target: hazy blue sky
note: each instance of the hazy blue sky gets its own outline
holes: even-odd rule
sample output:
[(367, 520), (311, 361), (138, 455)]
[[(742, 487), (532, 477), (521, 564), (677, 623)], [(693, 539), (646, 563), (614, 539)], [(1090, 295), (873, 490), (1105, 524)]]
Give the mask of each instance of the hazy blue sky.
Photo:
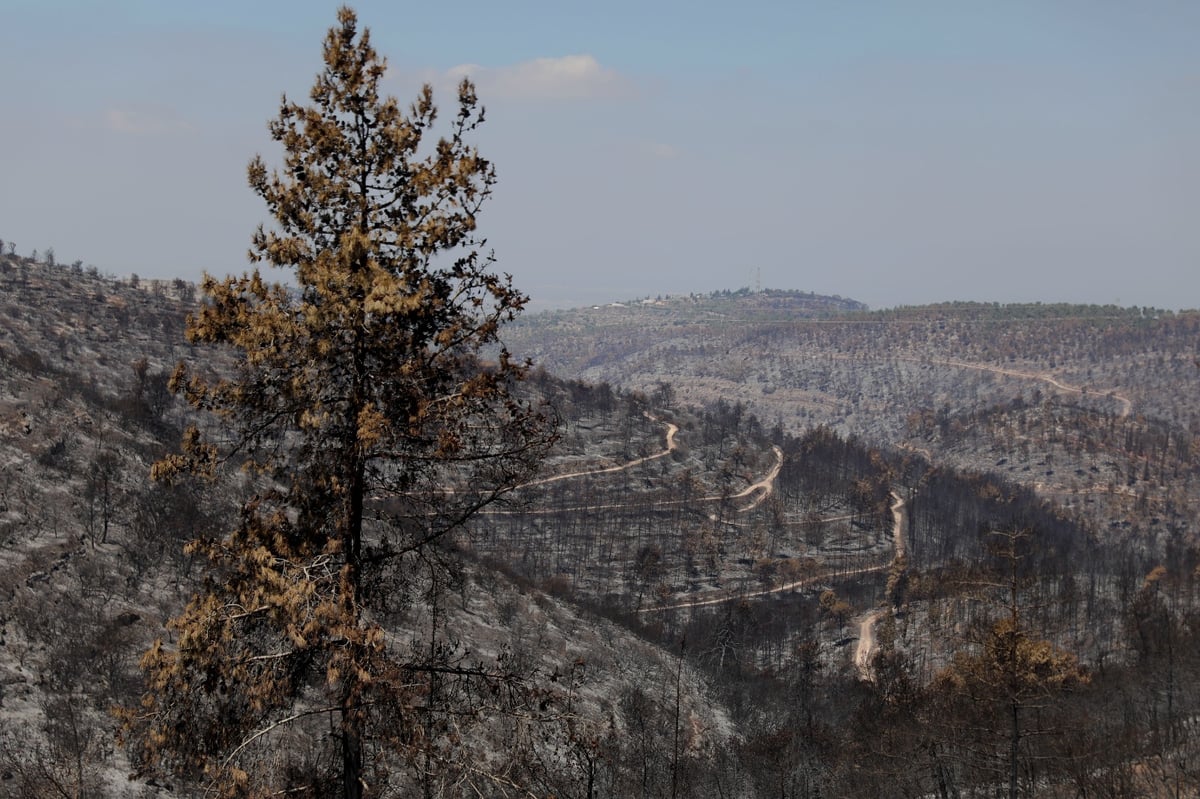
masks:
[[(473, 73), (489, 118), (477, 141), (501, 174), (496, 197), (480, 221), (504, 268), (541, 308), (753, 285), (760, 270), (762, 285), (852, 296), (875, 306), (947, 300), (1113, 302), (1176, 308), (1200, 305), (1200, 1), (780, 2), (407, 2), (371, 0), (355, 6), (390, 65), (389, 87), (403, 100), (428, 79), (449, 107), (454, 75)], [(335, 4), (288, 0), (0, 1), (0, 235), (24, 254), (53, 245), (59, 261), (82, 259), (112, 273), (168, 277), (242, 271), (250, 234), (266, 212), (245, 183), (245, 164), (258, 151), (271, 163), (280, 155), (265, 130), (283, 92), (302, 100), (319, 68), (321, 37), (334, 20)]]

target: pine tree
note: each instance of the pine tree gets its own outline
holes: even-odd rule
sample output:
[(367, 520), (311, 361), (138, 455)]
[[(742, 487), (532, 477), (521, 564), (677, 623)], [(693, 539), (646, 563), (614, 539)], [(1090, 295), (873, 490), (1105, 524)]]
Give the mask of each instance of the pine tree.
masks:
[[(956, 709), (966, 716), (980, 716), (952, 742), (978, 756), (992, 748), (1004, 768), (983, 771), (992, 777), (1003, 774), (1008, 782), (1008, 799), (1018, 799), (1023, 761), (1031, 759), (1023, 750), (1026, 738), (1032, 734), (1029, 715), (1049, 717), (1064, 693), (1087, 683), (1089, 677), (1074, 655), (1035, 635), (1022, 608), (1022, 588), (1029, 579), (1022, 566), (1034, 545), (1033, 532), (1026, 529), (993, 531), (989, 548), (1003, 570), (996, 582), (979, 584), (1005, 591), (1004, 613), (989, 626), (978, 652), (957, 652), (950, 665), (937, 676), (932, 690), (947, 703), (942, 716), (953, 724)], [(977, 748), (969, 745), (973, 731), (992, 739)]]
[(142, 660), (149, 687), (141, 707), (125, 712), (125, 738), (141, 771), (203, 778), (219, 796), (262, 796), (292, 789), (351, 798), (381, 795), (392, 768), (430, 769), (435, 687), (464, 674), (495, 682), (515, 677), (447, 655), (448, 647), (409, 645), (387, 627), (435, 591), (448, 560), (447, 546), (477, 511), (529, 476), (554, 436), (546, 418), (513, 391), (526, 369), (498, 345), (499, 327), (516, 316), (527, 301), (493, 265), (476, 230), (476, 216), (495, 185), (495, 169), (465, 139), (484, 119), (471, 82), (459, 84), (457, 114), (432, 149), (425, 143), (437, 116), (429, 85), (405, 113), (379, 90), (386, 67), (350, 9), (342, 8), (324, 43), (324, 64), (305, 106), (285, 100), (269, 131), (285, 152), (282, 168), (270, 171), (259, 156), (248, 167), (250, 187), (265, 201), (274, 222), (253, 234), (250, 260), (293, 271), (294, 287), (268, 283), (258, 271), (201, 283), (205, 302), (188, 320), (188, 341), (232, 349), (237, 363), (233, 376), (218, 378), (179, 365), (170, 386), (215, 421), (204, 430), (188, 429), (179, 452), (154, 465), (153, 477), (166, 482), (197, 477), (215, 480), (239, 465), (251, 492), (232, 531), (192, 542), (189, 551), (207, 557), (210, 575), (182, 614), (168, 623), (176, 643), (156, 642)]

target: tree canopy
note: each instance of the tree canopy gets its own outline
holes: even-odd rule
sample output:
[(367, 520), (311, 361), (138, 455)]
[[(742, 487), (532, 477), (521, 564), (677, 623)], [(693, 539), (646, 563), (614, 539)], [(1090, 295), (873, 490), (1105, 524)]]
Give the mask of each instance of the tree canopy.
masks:
[(211, 420), (186, 432), (179, 452), (154, 465), (156, 480), (217, 479), (240, 466), (247, 494), (232, 530), (200, 538), (188, 546), (209, 560), (208, 578), (184, 611), (168, 625), (175, 644), (158, 640), (142, 659), (149, 686), (141, 707), (126, 713), (126, 734), (141, 770), (202, 778), (221, 796), (260, 796), (297, 788), (352, 797), (384, 795), (393, 768), (434, 769), (437, 681), (451, 677), (498, 682), (517, 679), (494, 665), (467, 662), (448, 645), (415, 646), (388, 626), (437, 591), (448, 568), (447, 544), (475, 513), (529, 476), (554, 435), (547, 418), (513, 389), (529, 365), (514, 362), (498, 341), (500, 326), (518, 315), (527, 300), (495, 266), (475, 223), (496, 182), (494, 167), (466, 139), (484, 119), (472, 83), (463, 80), (448, 131), (429, 146), (438, 113), (428, 84), (406, 111), (379, 90), (386, 66), (350, 9), (342, 8), (324, 43), (324, 64), (306, 105), (284, 99), (269, 132), (284, 149), (283, 164), (271, 170), (259, 156), (248, 165), (249, 182), (273, 217), (252, 236), (251, 261), (291, 271), (293, 284), (271, 284), (259, 271), (202, 282), (204, 303), (187, 321), (188, 341), (232, 350), (236, 368), (224, 375), (179, 365), (170, 386)]

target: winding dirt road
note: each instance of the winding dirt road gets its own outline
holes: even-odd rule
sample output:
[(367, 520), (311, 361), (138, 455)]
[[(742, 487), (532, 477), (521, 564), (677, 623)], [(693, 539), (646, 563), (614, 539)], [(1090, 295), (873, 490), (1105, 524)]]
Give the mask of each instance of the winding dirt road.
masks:
[[(564, 480), (586, 476), (613, 473), (630, 469), (645, 463), (656, 460), (669, 455), (677, 448), (676, 436), (679, 430), (678, 426), (669, 422), (664, 422), (667, 428), (665, 444), (665, 449), (659, 452), (614, 466), (567, 473), (539, 479), (516, 486), (520, 488), (543, 485)], [(661, 421), (647, 412), (646, 416), (653, 421)]]
[[(776, 461), (766, 476), (736, 494), (730, 495), (728, 499), (742, 499), (760, 492), (751, 503), (739, 510), (739, 512), (747, 512), (756, 508), (774, 493), (774, 484), (782, 468), (784, 457), (782, 449), (777, 445), (772, 448)], [(699, 498), (697, 501), (706, 502), (720, 501), (727, 498), (721, 495), (712, 495)], [(710, 521), (718, 521), (719, 517), (714, 514), (709, 514)]]
[[(716, 605), (734, 601), (738, 601), (787, 592), (826, 581), (833, 576), (841, 578), (884, 571), (891, 568), (891, 563), (834, 572), (826, 572), (810, 576), (769, 588), (752, 591), (738, 592), (724, 592), (681, 602), (654, 606), (640, 609), (637, 613), (642, 614)], [(894, 520), (894, 530), (893, 537), (896, 547), (897, 557), (905, 552), (902, 531), (907, 518), (906, 502), (893, 492), (894, 503), (891, 507)]]
[[(865, 614), (859, 621), (859, 638), (854, 655), (854, 664), (862, 680), (871, 682), (874, 678), (871, 668), (871, 662), (876, 646), (874, 630), (877, 623), (884, 613), (884, 609), (878, 608)], [(906, 553), (906, 546), (903, 531), (907, 523), (907, 504), (897, 493), (891, 492), (895, 501), (891, 507), (894, 521), (894, 530), (893, 534), (895, 553), (894, 560), (903, 557)]]
[[(742, 513), (753, 510), (773, 494), (775, 482), (782, 468), (784, 456), (781, 447), (773, 446), (775, 463), (764, 477), (734, 495), (708, 495), (688, 500), (674, 500), (654, 503), (653, 507), (668, 507), (673, 505), (716, 502), (728, 499), (742, 499), (757, 494), (751, 503), (737, 510)], [(515, 487), (520, 488), (542, 485), (569, 479), (623, 471), (668, 455), (677, 448), (676, 435), (679, 429), (677, 425), (667, 422), (666, 447), (663, 451), (614, 466), (570, 472), (536, 480)], [(603, 505), (591, 505), (572, 508), (555, 508), (543, 511), (526, 509), (519, 511), (511, 511), (490, 509), (481, 512), (487, 515), (511, 515), (517, 513), (524, 515), (543, 513), (552, 514), (567, 511), (592, 511), (617, 509), (629, 506), (626, 502)], [(714, 521), (718, 517), (709, 515)]]
[(874, 627), (883, 614), (883, 609), (875, 609), (863, 616), (859, 622), (859, 638), (854, 657), (854, 664), (861, 680), (873, 682), (873, 675), (870, 664), (875, 648)]
[[(716, 605), (790, 591), (825, 581), (830, 578), (831, 573), (822, 573), (770, 588), (746, 592), (722, 592), (718, 594), (683, 602), (642, 608), (636, 612), (642, 614)], [(835, 572), (838, 577), (844, 577), (877, 572), (887, 569), (889, 565), (880, 565)]]
[[(698, 598), (678, 603), (642, 608), (638, 613), (647, 613), (707, 606), (791, 591), (829, 578), (831, 573), (810, 576), (774, 587), (754, 591), (733, 593), (723, 592), (718, 595)], [(754, 497), (753, 501), (738, 511), (745, 512), (755, 509), (773, 494), (776, 481), (784, 463), (784, 453), (778, 445), (771, 447), (776, 461), (766, 475), (736, 494), (704, 496), (690, 502), (707, 502)], [(665, 449), (657, 453), (614, 466), (560, 474), (526, 483), (519, 487), (537, 486), (579, 477), (619, 472), (667, 456), (677, 448), (676, 437), (679, 427), (666, 421), (667, 428)], [(895, 520), (893, 536), (897, 558), (905, 552), (902, 530), (906, 513), (904, 501), (893, 491), (894, 502), (891, 508)], [(837, 572), (838, 577), (879, 572), (891, 567), (887, 564), (860, 568)], [(873, 629), (867, 629), (866, 634), (873, 640)], [(647, 414), (648, 418), (658, 421), (655, 417)]]
[[(1084, 395), (1090, 394), (1110, 398), (1120, 405), (1119, 417), (1124, 418), (1130, 415), (1133, 403), (1131, 399), (1115, 391), (1089, 390), (1083, 387), (1065, 383), (1047, 373), (1028, 372), (1012, 369), (949, 359), (939, 359), (930, 362), (953, 367), (987, 372), (1017, 378), (1044, 382), (1063, 392)], [(916, 358), (903, 360), (919, 362)]]
[(754, 508), (774, 492), (774, 483), (781, 471), (784, 460), (784, 455), (782, 450), (778, 445), (771, 447), (777, 461), (768, 474), (742, 491), (730, 497), (736, 499), (745, 498), (761, 490), (762, 494), (755, 502), (743, 510), (749, 510)]

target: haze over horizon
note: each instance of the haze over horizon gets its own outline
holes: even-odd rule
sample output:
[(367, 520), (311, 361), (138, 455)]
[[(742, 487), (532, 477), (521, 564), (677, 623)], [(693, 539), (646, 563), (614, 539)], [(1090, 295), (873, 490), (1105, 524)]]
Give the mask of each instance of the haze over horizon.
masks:
[[(754, 2), (697, 8), (694, 4), (433, 3), (405, 6), (373, 0), (353, 4), (390, 66), (389, 89), (406, 103), (424, 80), (432, 82), (445, 117), (453, 107), (455, 80), (472, 75), (489, 116), (476, 141), (500, 173), (495, 197), (480, 219), (499, 262), (538, 309), (755, 285), (837, 294), (879, 307), (953, 300), (1111, 303), (1176, 308), (1200, 308), (1200, 52), (1200, 5), (1184, 2), (1010, 3), (971, 7), (949, 2), (827, 4)], [(0, 235), (23, 254), (53, 246), (59, 261), (84, 260), (112, 273), (168, 278), (243, 271), (251, 232), (268, 215), (245, 181), (245, 165), (256, 152), (274, 165), (281, 154), (266, 132), (282, 94), (306, 98), (337, 4), (270, 0), (254, 4), (57, 0), (7, 0), (0, 76), (7, 124), (0, 128)]]

